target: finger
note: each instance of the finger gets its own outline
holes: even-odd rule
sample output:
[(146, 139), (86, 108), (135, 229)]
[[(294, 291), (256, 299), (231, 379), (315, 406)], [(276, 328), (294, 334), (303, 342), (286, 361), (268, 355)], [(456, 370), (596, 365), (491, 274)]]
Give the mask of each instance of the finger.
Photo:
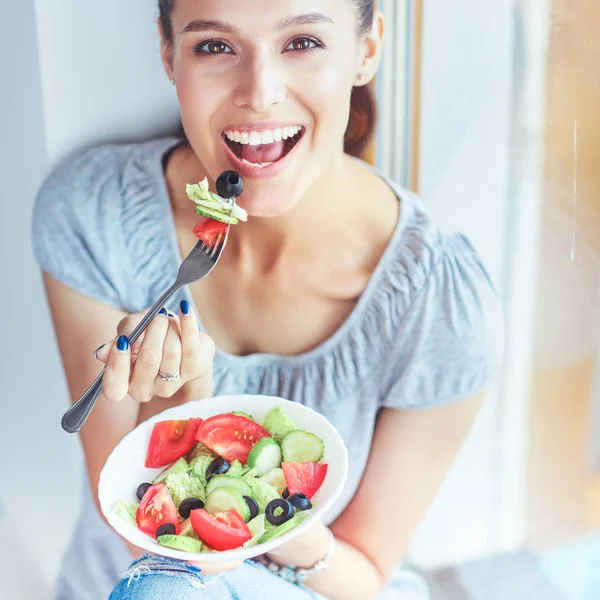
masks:
[[(175, 317), (169, 319), (169, 325), (163, 345), (162, 354), (162, 360), (160, 364), (155, 390), (157, 395), (164, 398), (170, 398), (181, 387), (184, 382), (181, 377), (180, 373), (182, 353), (182, 349), (180, 333), (179, 320)], [(161, 376), (175, 375), (179, 374), (177, 378), (172, 381), (164, 381)]]
[[(132, 332), (142, 319), (146, 313), (136, 313), (134, 314), (128, 315), (120, 321), (117, 327), (117, 336), (110, 341), (114, 343), (120, 335), (125, 335), (129, 338)], [(110, 354), (111, 347), (110, 342), (102, 345), (94, 352), (94, 357), (101, 362), (106, 363)], [(132, 346), (130, 343), (130, 348), (132, 356), (136, 356), (143, 340), (145, 332), (144, 331)]]
[(180, 306), (180, 325), (182, 350), (181, 373), (183, 380), (187, 382), (210, 373), (212, 369), (215, 348), (212, 339), (204, 333), (200, 332), (197, 319), (188, 302), (183, 300)]
[(94, 353), (94, 357), (98, 360), (103, 363), (107, 362), (111, 352), (112, 348), (119, 337), (115, 337), (115, 338), (99, 347)]
[(164, 342), (169, 326), (169, 321), (165, 310), (153, 319), (147, 328), (144, 340), (139, 350), (133, 371), (129, 387), (129, 393), (132, 398), (139, 402), (144, 403), (149, 402), (154, 394), (155, 382), (162, 359), (162, 351)]
[[(144, 311), (139, 313), (135, 313), (127, 316), (118, 324), (117, 329), (118, 336), (124, 334), (131, 338), (131, 334), (147, 313), (149, 311)], [(132, 355), (137, 355), (143, 341), (145, 334), (145, 330), (131, 346)]]
[(127, 396), (129, 386), (130, 366), (130, 350), (128, 338), (123, 335), (118, 338), (116, 343), (110, 344), (111, 347), (106, 369), (103, 378), (103, 395), (108, 399), (114, 402), (118, 402)]

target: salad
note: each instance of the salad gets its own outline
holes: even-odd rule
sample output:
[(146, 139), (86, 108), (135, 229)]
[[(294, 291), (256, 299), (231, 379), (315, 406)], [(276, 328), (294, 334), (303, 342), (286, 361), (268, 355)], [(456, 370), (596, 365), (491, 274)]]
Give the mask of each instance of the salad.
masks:
[(189, 199), (196, 203), (196, 211), (201, 217), (194, 229), (194, 234), (208, 246), (212, 247), (220, 236), (225, 236), (230, 225), (234, 225), (240, 221), (247, 221), (247, 212), (236, 204), (236, 198), (240, 196), (244, 189), (244, 182), (242, 176), (234, 171), (226, 171), (217, 178), (216, 185), (217, 193), (210, 192), (207, 178), (197, 184), (188, 184), (185, 189)]
[(285, 534), (299, 525), (314, 508), (313, 498), (326, 478), (328, 465), (322, 462), (324, 447), (323, 441), (313, 433), (298, 429), (280, 405), (269, 410), (260, 425), (251, 415), (240, 412), (224, 413), (205, 419), (195, 418), (157, 422), (154, 426), (150, 438), (145, 461), (146, 468), (164, 468), (151, 482), (132, 482), (132, 497), (136, 494), (138, 502), (119, 500), (113, 509), (115, 513), (166, 547), (192, 553), (224, 551), (260, 544)]

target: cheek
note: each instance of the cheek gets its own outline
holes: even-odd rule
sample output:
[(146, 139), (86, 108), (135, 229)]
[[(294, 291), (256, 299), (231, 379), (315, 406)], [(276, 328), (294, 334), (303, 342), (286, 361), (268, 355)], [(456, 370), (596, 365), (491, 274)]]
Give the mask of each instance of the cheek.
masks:
[(322, 134), (333, 142), (344, 134), (348, 122), (353, 76), (349, 69), (340, 69), (341, 60), (330, 60), (320, 64), (310, 72), (304, 85), (297, 88), (304, 104), (309, 107), (315, 118), (315, 135)]

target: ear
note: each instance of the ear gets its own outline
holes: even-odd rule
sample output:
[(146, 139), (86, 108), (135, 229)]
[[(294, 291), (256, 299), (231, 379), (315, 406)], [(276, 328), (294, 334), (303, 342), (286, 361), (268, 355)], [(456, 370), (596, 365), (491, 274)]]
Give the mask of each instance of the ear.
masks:
[(359, 86), (368, 84), (376, 74), (380, 64), (385, 31), (385, 22), (384, 17), (381, 11), (376, 11), (371, 29), (360, 42), (359, 62), (354, 86)]
[(167, 75), (170, 80), (174, 82), (173, 61), (173, 51), (172, 44), (169, 44), (165, 38), (163, 29), (162, 24), (160, 18), (158, 20), (158, 25), (159, 33), (161, 41), (161, 56), (164, 68)]

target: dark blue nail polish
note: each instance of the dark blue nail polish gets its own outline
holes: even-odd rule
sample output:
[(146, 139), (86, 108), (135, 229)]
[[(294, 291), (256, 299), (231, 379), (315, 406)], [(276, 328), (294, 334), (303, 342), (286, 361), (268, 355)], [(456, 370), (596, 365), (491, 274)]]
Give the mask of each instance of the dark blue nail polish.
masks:
[(165, 308), (162, 308), (159, 313), (161, 315), (168, 316), (168, 314)]
[(119, 351), (127, 351), (129, 348), (129, 341), (126, 335), (121, 335), (118, 339), (117, 343), (117, 347)]
[(94, 358), (98, 359), (98, 352), (106, 345), (104, 344), (97, 348), (97, 350), (93, 353)]
[(189, 314), (190, 310), (190, 306), (188, 302), (186, 300), (182, 300), (180, 304), (180, 306), (182, 314), (186, 315)]

